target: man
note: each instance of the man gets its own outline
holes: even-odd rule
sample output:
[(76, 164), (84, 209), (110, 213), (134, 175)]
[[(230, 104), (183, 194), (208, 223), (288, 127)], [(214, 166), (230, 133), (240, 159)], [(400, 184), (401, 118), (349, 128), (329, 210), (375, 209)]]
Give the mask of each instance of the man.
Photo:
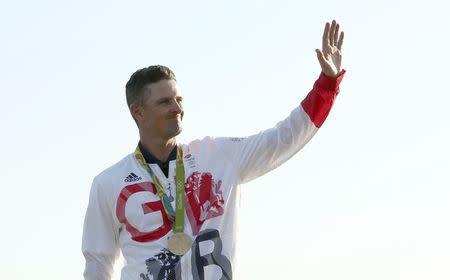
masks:
[(344, 36), (334, 20), (331, 24), (326, 23), (322, 41), (322, 50), (316, 50), (322, 73), (309, 94), (286, 119), (278, 123), (275, 127), (245, 138), (206, 138), (182, 145), (176, 143), (176, 136), (182, 131), (183, 101), (175, 76), (171, 70), (163, 66), (152, 66), (139, 70), (132, 75), (126, 86), (127, 102), (131, 113), (139, 129), (140, 140), (135, 151), (116, 164), (99, 174), (93, 181), (84, 226), (82, 250), (86, 259), (85, 279), (111, 279), (113, 265), (120, 248), (126, 261), (121, 273), (121, 280), (182, 279), (234, 279), (235, 238), (237, 221), (239, 186), (279, 166), (303, 147), (313, 136), (324, 122), (339, 91), (338, 87), (346, 70), (341, 70), (341, 52)]

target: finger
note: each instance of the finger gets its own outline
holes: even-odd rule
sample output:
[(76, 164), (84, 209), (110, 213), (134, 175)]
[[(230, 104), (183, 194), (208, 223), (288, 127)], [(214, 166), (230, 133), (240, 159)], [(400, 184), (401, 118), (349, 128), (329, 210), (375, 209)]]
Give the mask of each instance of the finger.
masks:
[(324, 55), (322, 51), (319, 49), (314, 50), (316, 51), (317, 57), (319, 61), (319, 62), (321, 65), (325, 65), (326, 64), (326, 60)]
[(339, 38), (337, 46), (340, 51), (342, 48), (343, 43), (344, 39), (344, 32), (341, 32)]
[(319, 61), (321, 67), (322, 73), (329, 77), (335, 77), (335, 73), (334, 73), (326, 59), (324, 54), (321, 50), (317, 49), (316, 48), (317, 57)]
[(337, 45), (338, 41), (339, 29), (340, 28), (339, 24), (337, 24), (335, 29), (334, 36), (333, 41), (334, 39), (334, 45)]
[(324, 50), (328, 47), (329, 43), (329, 38), (330, 24), (328, 21), (325, 25), (323, 36), (322, 43), (322, 50)]
[(334, 34), (336, 25), (336, 21), (334, 20), (333, 20), (330, 28), (329, 35), (329, 41), (330, 45), (334, 45)]

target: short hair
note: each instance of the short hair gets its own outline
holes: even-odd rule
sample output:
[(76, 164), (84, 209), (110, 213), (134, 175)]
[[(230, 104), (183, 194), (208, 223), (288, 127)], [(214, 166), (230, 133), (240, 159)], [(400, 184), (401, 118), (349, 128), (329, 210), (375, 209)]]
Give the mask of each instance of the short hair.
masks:
[(172, 70), (165, 66), (159, 65), (153, 65), (148, 67), (140, 69), (133, 73), (130, 78), (126, 85), (126, 97), (128, 108), (133, 104), (143, 105), (145, 101), (145, 94), (144, 90), (147, 85), (158, 82), (162, 80), (172, 80), (176, 81), (176, 77)]

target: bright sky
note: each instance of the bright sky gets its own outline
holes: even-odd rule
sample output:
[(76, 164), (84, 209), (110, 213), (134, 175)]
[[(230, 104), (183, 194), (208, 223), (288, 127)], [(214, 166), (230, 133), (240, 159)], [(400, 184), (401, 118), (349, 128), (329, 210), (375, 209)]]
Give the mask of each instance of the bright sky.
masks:
[(344, 45), (344, 67), (348, 71), (341, 87), (341, 92), (327, 121), (311, 142), (295, 157), (277, 170), (244, 186), (241, 204), (240, 265), (241, 279), (374, 280), (450, 280), (450, 126), (448, 74), (450, 38), (448, 20), (449, 3), (443, 0), (413, 1), (280, 1), (2, 1), (0, 8), (0, 71), (1, 97), (0, 124), (2, 135), (0, 168), (2, 172), (2, 216), (0, 274), (1, 279), (81, 280), (84, 264), (81, 248), (82, 227), (91, 182), (94, 176), (132, 151), (138, 140), (137, 129), (126, 108), (124, 85), (134, 70), (153, 64), (166, 64), (175, 71), (185, 98), (185, 128), (178, 141), (185, 142), (205, 136), (244, 136), (272, 126), (287, 115), (306, 95), (320, 72), (314, 49), (320, 46), (324, 22), (337, 18), (346, 34)]

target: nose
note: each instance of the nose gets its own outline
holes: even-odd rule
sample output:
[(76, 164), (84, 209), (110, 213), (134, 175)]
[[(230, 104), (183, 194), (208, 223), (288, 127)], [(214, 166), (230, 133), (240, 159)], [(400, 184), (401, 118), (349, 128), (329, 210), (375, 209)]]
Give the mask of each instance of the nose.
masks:
[(183, 112), (183, 108), (181, 103), (177, 101), (172, 102), (174, 103), (172, 107), (172, 112), (178, 114), (179, 114)]

